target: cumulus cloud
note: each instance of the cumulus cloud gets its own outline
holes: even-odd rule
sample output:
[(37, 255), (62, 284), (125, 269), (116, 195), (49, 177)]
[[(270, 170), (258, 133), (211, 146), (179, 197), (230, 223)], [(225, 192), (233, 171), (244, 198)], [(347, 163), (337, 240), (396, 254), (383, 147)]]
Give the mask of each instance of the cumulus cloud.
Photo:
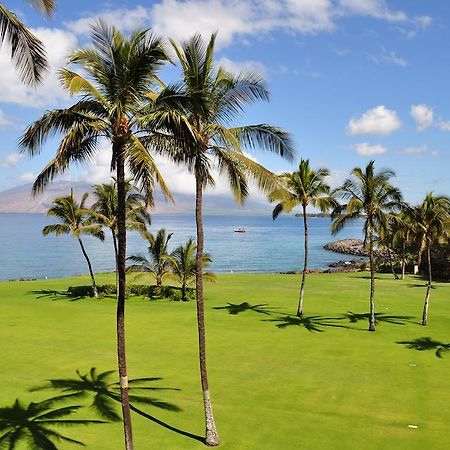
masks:
[(438, 157), (442, 154), (438, 151), (435, 150), (431, 152), (431, 155), (434, 157)]
[(265, 65), (260, 62), (251, 60), (239, 61), (231, 60), (225, 57), (221, 57), (217, 62), (218, 66), (223, 66), (227, 70), (235, 74), (242, 72), (251, 73), (256, 73), (257, 75), (266, 76), (267, 72)]
[(16, 167), (19, 162), (23, 159), (24, 155), (25, 154), (19, 153), (10, 153), (3, 158), (1, 162), (1, 166), (9, 168)]
[(425, 145), (418, 147), (409, 147), (403, 150), (403, 153), (410, 156), (420, 156), (424, 155), (427, 151), (427, 146)]
[(367, 156), (386, 153), (387, 151), (386, 147), (385, 147), (381, 145), (371, 145), (365, 142), (366, 143), (360, 143), (354, 146), (356, 152), (360, 155)]
[(434, 120), (434, 113), (432, 108), (424, 104), (420, 104), (418, 105), (414, 105), (411, 107), (410, 114), (416, 122), (418, 131), (421, 131), (429, 127), (433, 124)]
[(8, 126), (12, 124), (12, 122), (7, 118), (5, 113), (1, 110), (0, 111), (0, 128)]
[(446, 121), (442, 120), (436, 125), (443, 131), (450, 131), (450, 121)]
[(10, 59), (10, 49), (5, 44), (0, 50), (0, 66), (2, 69), (0, 72), (0, 102), (17, 104), (25, 106), (38, 107), (46, 106), (55, 104), (60, 101), (68, 98), (68, 96), (61, 87), (58, 79), (57, 70), (61, 67), (65, 65), (67, 55), (76, 47), (77, 39), (73, 33), (61, 29), (51, 28), (38, 28), (32, 30), (43, 42), (47, 51), (50, 70), (44, 77), (42, 85), (37, 89), (24, 85), (20, 79)]
[(400, 57), (396, 52), (392, 51), (388, 51), (384, 48), (382, 48), (381, 54), (377, 55), (370, 55), (370, 59), (377, 64), (381, 64), (396, 65), (404, 68), (408, 66), (408, 61)]
[(387, 109), (385, 106), (381, 105), (367, 111), (359, 118), (351, 118), (347, 127), (347, 134), (351, 135), (372, 134), (385, 136), (389, 135), (401, 127), (401, 122), (397, 115), (396, 111)]

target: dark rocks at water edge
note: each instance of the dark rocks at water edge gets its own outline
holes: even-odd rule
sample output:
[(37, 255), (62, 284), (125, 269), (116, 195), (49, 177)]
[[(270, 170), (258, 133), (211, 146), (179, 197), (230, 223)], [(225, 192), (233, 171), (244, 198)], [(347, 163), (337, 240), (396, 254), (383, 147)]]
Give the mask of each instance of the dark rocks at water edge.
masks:
[[(307, 274), (314, 273), (332, 273), (349, 272), (353, 272), (362, 271), (367, 269), (367, 259), (363, 258), (358, 258), (360, 259), (344, 260), (328, 264), (329, 269), (317, 269), (313, 268), (307, 269)], [(301, 274), (303, 270), (291, 270), (293, 271), (281, 272), (279, 273), (283, 274)]]
[[(369, 256), (369, 252), (367, 248), (366, 250), (363, 245), (363, 241), (360, 239), (344, 239), (329, 243), (328, 243), (323, 246), (323, 249), (339, 253), (357, 256)], [(386, 252), (379, 250), (374, 250), (374, 257), (387, 257)]]

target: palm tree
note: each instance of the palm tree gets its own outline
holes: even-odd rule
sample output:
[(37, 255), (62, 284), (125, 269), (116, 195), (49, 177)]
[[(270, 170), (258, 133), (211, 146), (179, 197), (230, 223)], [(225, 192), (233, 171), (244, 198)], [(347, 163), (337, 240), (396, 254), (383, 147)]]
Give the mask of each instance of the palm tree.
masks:
[[(14, 13), (10, 11), (0, 2), (0, 45), (6, 42), (9, 44), (11, 57), (16, 68), (23, 82), (29, 85), (36, 85), (40, 83), (48, 65), (45, 49), (41, 41), (35, 36), (31, 32), (21, 20)], [(34, 0), (27, 3), (31, 3), (45, 15), (49, 16), (52, 12), (54, 8), (54, 0)]]
[(432, 286), (432, 267), (431, 254), (433, 244), (446, 242), (450, 236), (446, 225), (450, 217), (450, 198), (446, 196), (437, 196), (432, 193), (428, 193), (422, 203), (413, 209), (412, 214), (416, 222), (417, 228), (417, 236), (419, 243), (419, 260), (425, 252), (426, 253), (428, 274), (428, 281), (424, 304), (421, 325), (426, 326), (428, 322), (428, 313), (429, 303)]
[(157, 289), (160, 294), (163, 280), (171, 271), (171, 259), (168, 250), (168, 244), (173, 234), (173, 233), (167, 234), (166, 229), (160, 229), (155, 236), (149, 232), (142, 233), (143, 237), (148, 241), (148, 251), (150, 258), (150, 260), (140, 255), (134, 255), (127, 258), (129, 260), (135, 263), (127, 268), (129, 272), (140, 272), (149, 273), (155, 276)]
[(269, 195), (270, 202), (279, 201), (273, 211), (273, 219), (275, 220), (281, 212), (291, 213), (292, 209), (298, 206), (302, 206), (302, 211), (304, 227), (304, 263), (297, 312), (297, 316), (301, 317), (303, 313), (303, 307), (305, 283), (307, 271), (308, 257), (308, 232), (307, 209), (308, 205), (318, 208), (323, 212), (327, 211), (335, 203), (330, 195), (330, 188), (325, 179), (329, 174), (329, 170), (322, 168), (316, 170), (312, 169), (309, 164), (309, 160), (301, 160), (298, 171), (290, 173), (286, 172), (279, 176), (283, 188), (276, 190)]
[[(118, 221), (118, 199), (116, 182), (93, 185), (93, 193), (96, 200), (91, 207), (91, 215), (92, 221), (110, 229), (112, 237), (117, 271), (118, 250), (117, 247)], [(146, 230), (147, 225), (150, 225), (151, 221), (150, 215), (147, 210), (146, 198), (135, 188), (128, 179), (125, 186), (126, 196), (126, 217), (127, 229), (132, 230), (136, 230), (142, 232)]]
[(375, 331), (375, 297), (374, 241), (376, 234), (381, 228), (385, 228), (390, 214), (401, 207), (402, 196), (399, 190), (391, 185), (389, 180), (396, 174), (391, 170), (385, 169), (375, 173), (375, 161), (370, 161), (364, 171), (358, 167), (354, 168), (351, 173), (352, 177), (345, 180), (343, 184), (333, 192), (347, 203), (335, 207), (332, 214), (333, 221), (332, 226), (332, 232), (336, 233), (343, 229), (348, 222), (363, 216), (364, 220), (363, 229), (364, 233), (364, 246), (369, 248), (370, 282), (370, 300), (369, 331)]
[(94, 274), (91, 263), (82, 240), (80, 236), (85, 235), (93, 236), (103, 241), (104, 239), (104, 234), (100, 225), (92, 224), (89, 221), (89, 214), (86, 208), (86, 201), (89, 195), (88, 193), (83, 194), (82, 198), (79, 204), (74, 197), (72, 188), (69, 196), (57, 198), (52, 202), (53, 206), (48, 209), (47, 216), (59, 219), (60, 223), (45, 226), (42, 231), (44, 236), (53, 233), (57, 235), (68, 234), (77, 239), (88, 266), (92, 284), (92, 295), (97, 298), (98, 294)]
[(118, 249), (117, 339), (118, 361), (124, 423), (125, 445), (127, 450), (133, 449), (131, 418), (128, 397), (128, 384), (125, 341), (126, 245), (126, 190), (125, 169), (126, 165), (134, 183), (140, 185), (150, 205), (155, 182), (159, 184), (166, 195), (170, 195), (150, 153), (141, 140), (137, 120), (140, 110), (149, 99), (149, 94), (157, 69), (168, 59), (161, 39), (146, 30), (134, 32), (129, 38), (123, 36), (115, 27), (109, 27), (100, 21), (92, 29), (92, 45), (74, 52), (67, 62), (81, 70), (81, 74), (65, 68), (59, 72), (63, 86), (73, 95), (80, 95), (79, 100), (69, 108), (48, 111), (27, 129), (20, 142), (22, 149), (32, 156), (39, 154), (47, 137), (57, 134), (63, 134), (56, 155), (37, 177), (33, 187), (35, 193), (42, 191), (55, 176), (67, 170), (72, 162), (84, 163), (104, 146), (105, 140), (111, 144), (112, 153), (111, 166), (116, 172), (118, 211), (117, 227)]
[[(204, 240), (202, 214), (202, 200), (205, 187), (214, 185), (212, 169), (215, 163), (220, 172), (226, 174), (232, 191), (236, 200), (241, 203), (248, 194), (247, 176), (253, 178), (261, 188), (267, 192), (274, 189), (278, 184), (276, 176), (243, 153), (242, 148), (262, 148), (279, 154), (292, 160), (293, 151), (289, 135), (281, 129), (265, 124), (230, 127), (233, 120), (242, 113), (246, 105), (258, 100), (268, 100), (268, 92), (261, 78), (253, 74), (232, 75), (220, 66), (217, 70), (214, 65), (214, 52), (216, 35), (214, 34), (206, 45), (199, 34), (180, 45), (171, 40), (173, 48), (182, 67), (182, 78), (181, 87), (175, 92), (179, 95), (173, 95), (173, 88), (163, 90), (160, 95), (163, 99), (174, 98), (173, 107), (155, 108), (142, 118), (141, 123), (152, 128), (160, 127), (164, 131), (171, 130), (174, 138), (174, 145), (168, 145), (166, 139), (162, 143), (157, 136), (153, 136), (146, 145), (151, 145), (162, 153), (168, 154), (174, 162), (185, 165), (195, 177), (196, 183), (195, 195), (196, 237), (197, 246), (196, 261), (196, 294), (199, 343), (199, 359), (206, 428), (205, 441), (207, 445), (214, 446), (220, 444), (214, 420), (207, 373), (204, 312), (203, 273), (203, 262)], [(187, 101), (181, 102), (180, 97)]]
[[(195, 258), (197, 247), (191, 237), (184, 246), (182, 245), (178, 246), (171, 254), (171, 258), (172, 272), (181, 286), (182, 301), (187, 301), (186, 289), (189, 285), (194, 282), (196, 274), (196, 256)], [(203, 253), (203, 260), (202, 262), (203, 268), (207, 268), (212, 261), (211, 256), (207, 253)], [(215, 281), (216, 278), (214, 274), (209, 272), (204, 272), (203, 277), (205, 281)]]
[(66, 406), (54, 408), (54, 405), (65, 401), (74, 396), (69, 394), (55, 397), (39, 402), (34, 402), (24, 405), (17, 399), (12, 406), (6, 407), (0, 407), (0, 447), (12, 450), (18, 448), (27, 448), (51, 450), (57, 450), (55, 443), (60, 441), (73, 444), (84, 445), (83, 443), (68, 437), (54, 430), (54, 427), (95, 424), (104, 422), (96, 420), (68, 419), (67, 417), (79, 410), (82, 406)]

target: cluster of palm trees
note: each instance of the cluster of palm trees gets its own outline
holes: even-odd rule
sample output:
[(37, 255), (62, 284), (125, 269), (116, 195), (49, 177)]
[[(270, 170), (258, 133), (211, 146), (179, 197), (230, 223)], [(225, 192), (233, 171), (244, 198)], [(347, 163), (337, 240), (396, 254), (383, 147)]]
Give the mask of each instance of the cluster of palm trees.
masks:
[(375, 331), (375, 248), (384, 249), (390, 262), (395, 278), (399, 278), (395, 273), (393, 257), (399, 258), (403, 279), (409, 255), (411, 255), (410, 264), (421, 266), (422, 257), (426, 254), (428, 279), (421, 324), (427, 326), (429, 301), (432, 285), (432, 250), (434, 246), (448, 242), (450, 238), (450, 197), (428, 193), (422, 203), (415, 206), (407, 204), (402, 198), (400, 190), (392, 185), (390, 180), (396, 175), (392, 170), (386, 169), (376, 172), (373, 160), (364, 169), (357, 167), (352, 170), (350, 178), (346, 179), (342, 185), (332, 191), (326, 180), (330, 172), (326, 169), (313, 170), (309, 164), (309, 160), (302, 159), (297, 172), (279, 174), (280, 186), (269, 195), (269, 200), (277, 203), (273, 211), (273, 218), (276, 219), (281, 212), (290, 213), (294, 207), (301, 206), (304, 224), (304, 262), (297, 314), (300, 318), (303, 313), (304, 292), (308, 258), (308, 237), (307, 206), (311, 205), (324, 211), (331, 211), (332, 222), (331, 227), (333, 234), (338, 233), (352, 220), (363, 219), (364, 246), (368, 251), (370, 274), (370, 300), (369, 331)]
[[(139, 30), (127, 37), (99, 20), (92, 28), (91, 45), (73, 52), (67, 61), (72, 69), (62, 68), (59, 73), (62, 85), (76, 100), (71, 107), (47, 111), (26, 130), (20, 141), (21, 148), (31, 156), (39, 155), (47, 137), (61, 135), (55, 156), (38, 175), (33, 187), (34, 194), (40, 193), (54, 177), (66, 171), (74, 163), (85, 163), (108, 142), (111, 150), (111, 170), (115, 172), (115, 189), (117, 207), (113, 222), (100, 222), (100, 215), (108, 216), (99, 210), (97, 228), (88, 222), (81, 227), (86, 232), (100, 232), (99, 224), (110, 228), (117, 247), (117, 346), (125, 445), (127, 449), (133, 449), (125, 344), (126, 244), (127, 224), (127, 177), (139, 186), (147, 207), (153, 205), (153, 194), (157, 184), (168, 199), (172, 198), (155, 161), (155, 155), (163, 155), (195, 175), (196, 248), (191, 245), (187, 251), (195, 254), (195, 279), (199, 349), (200, 374), (206, 425), (205, 444), (218, 446), (219, 440), (214, 420), (207, 373), (203, 283), (205, 258), (202, 216), (202, 198), (205, 187), (214, 185), (213, 168), (227, 176), (231, 190), (236, 200), (242, 203), (248, 194), (248, 179), (252, 180), (267, 193), (279, 185), (277, 177), (245, 154), (243, 149), (259, 149), (271, 151), (289, 160), (293, 159), (294, 153), (290, 135), (281, 129), (264, 123), (234, 127), (233, 123), (249, 103), (269, 100), (269, 93), (262, 79), (253, 73), (234, 75), (214, 64), (215, 34), (206, 42), (198, 35), (181, 44), (171, 41), (171, 45), (181, 68), (181, 79), (177, 84), (165, 85), (158, 76), (158, 70), (171, 59), (163, 39), (147, 30)], [(72, 232), (78, 239), (83, 233), (75, 220)], [(180, 251), (180, 260), (186, 256)]]

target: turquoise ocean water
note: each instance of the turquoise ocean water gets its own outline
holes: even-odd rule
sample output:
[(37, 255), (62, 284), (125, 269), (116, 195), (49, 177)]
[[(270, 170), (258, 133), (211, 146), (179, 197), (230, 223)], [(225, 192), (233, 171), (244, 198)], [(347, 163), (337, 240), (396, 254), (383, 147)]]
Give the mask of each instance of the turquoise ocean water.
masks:
[[(205, 240), (205, 248), (213, 257), (212, 270), (218, 273), (242, 272), (271, 273), (301, 269), (303, 261), (303, 228), (302, 219), (291, 216), (281, 216), (275, 221), (269, 216), (204, 216)], [(46, 278), (61, 277), (87, 273), (87, 267), (76, 240), (66, 236), (42, 236), (41, 230), (47, 224), (52, 223), (51, 219), (41, 214), (18, 214), (0, 213), (0, 280), (24, 278)], [(361, 221), (356, 221), (336, 236), (330, 235), (330, 218), (309, 218), (310, 252), (310, 268), (326, 268), (329, 263), (348, 258), (325, 250), (321, 247), (327, 242), (348, 237), (361, 238)], [(152, 233), (163, 227), (173, 235), (170, 244), (171, 250), (195, 235), (195, 224), (194, 217), (185, 215), (153, 215), (151, 229)], [(86, 236), (85, 244), (95, 271), (112, 271), (114, 267), (113, 249), (109, 234), (107, 231), (105, 243)], [(129, 233), (127, 254), (145, 254), (146, 250), (145, 243), (138, 234)], [(246, 228), (246, 233), (236, 233), (232, 230), (238, 227)]]

